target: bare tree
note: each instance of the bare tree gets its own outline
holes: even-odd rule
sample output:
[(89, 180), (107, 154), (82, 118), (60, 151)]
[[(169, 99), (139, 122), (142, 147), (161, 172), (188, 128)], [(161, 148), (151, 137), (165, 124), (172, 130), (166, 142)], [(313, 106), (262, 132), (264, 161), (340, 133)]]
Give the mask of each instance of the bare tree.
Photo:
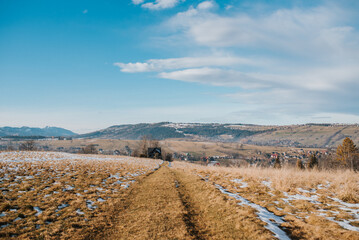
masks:
[(15, 149), (15, 148), (11, 141), (9, 141), (9, 143), (7, 145), (7, 151), (14, 151)]
[(91, 145), (88, 145), (80, 150), (79, 153), (88, 154), (97, 154), (98, 152), (95, 145), (93, 144), (89, 144)]
[(139, 142), (137, 147), (135, 148), (133, 152), (133, 156), (138, 157), (148, 157), (148, 149), (151, 148), (159, 148), (160, 146), (160, 144), (158, 140), (154, 139), (150, 136), (144, 135)]
[(19, 149), (19, 150), (26, 151), (33, 151), (37, 150), (35, 143), (35, 141), (33, 140), (29, 140), (27, 141), (26, 141), (20, 144)]

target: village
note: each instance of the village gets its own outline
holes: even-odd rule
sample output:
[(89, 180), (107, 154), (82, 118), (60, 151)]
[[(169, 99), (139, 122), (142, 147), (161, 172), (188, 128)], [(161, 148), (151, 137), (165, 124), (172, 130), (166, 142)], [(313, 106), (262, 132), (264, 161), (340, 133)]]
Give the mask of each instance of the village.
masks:
[[(176, 149), (176, 142), (170, 141), (163, 141), (159, 150), (171, 154), (171, 158), (179, 161), (183, 161), (212, 166), (254, 166), (269, 167), (273, 166), (276, 159), (279, 158), (282, 165), (295, 166), (297, 160), (301, 160), (305, 164), (313, 154), (320, 160), (324, 159), (334, 152), (335, 148), (329, 148), (325, 149), (321, 148), (306, 148), (284, 147), (279, 150), (278, 147), (247, 145), (231, 143), (214, 143), (219, 149), (216, 153), (209, 147), (205, 145), (209, 143), (193, 142), (194, 145), (198, 144), (199, 148), (189, 149), (184, 148), (180, 149)], [(13, 137), (9, 138), (0, 138), (0, 151), (13, 150), (24, 150), (22, 144), (25, 141), (34, 141), (34, 148), (39, 151), (50, 151), (74, 153), (86, 153), (108, 155), (112, 155), (133, 156), (135, 150), (138, 146), (138, 141), (131, 141), (133, 142), (119, 140), (111, 145), (103, 143), (112, 140), (99, 140), (95, 141), (74, 139), (71, 137), (55, 137), (39, 138), (35, 140), (32, 138), (20, 138)]]

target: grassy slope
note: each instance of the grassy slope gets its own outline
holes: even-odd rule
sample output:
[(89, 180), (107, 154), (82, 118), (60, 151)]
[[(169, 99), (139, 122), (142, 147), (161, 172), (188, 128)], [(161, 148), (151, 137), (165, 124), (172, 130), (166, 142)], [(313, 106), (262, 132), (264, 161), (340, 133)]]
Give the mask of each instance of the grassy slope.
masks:
[(355, 125), (322, 126), (312, 125), (296, 125), (294, 126), (287, 126), (275, 127), (276, 130), (274, 132), (270, 132), (259, 134), (246, 138), (243, 142), (250, 140), (255, 143), (266, 145), (272, 145), (279, 141), (289, 140), (293, 142), (297, 142), (303, 146), (309, 146), (326, 147), (327, 145), (331, 147), (336, 146), (341, 143), (343, 139), (347, 136), (351, 137), (355, 143), (359, 143), (359, 127)]

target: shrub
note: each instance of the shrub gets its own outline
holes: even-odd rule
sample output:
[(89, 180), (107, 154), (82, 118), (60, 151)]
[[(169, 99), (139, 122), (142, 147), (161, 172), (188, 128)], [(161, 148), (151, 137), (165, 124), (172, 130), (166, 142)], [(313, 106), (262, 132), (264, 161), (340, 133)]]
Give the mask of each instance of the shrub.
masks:
[(168, 153), (167, 152), (165, 159), (166, 161), (171, 162), (172, 162), (172, 154)]
[(312, 154), (308, 163), (307, 166), (308, 169), (311, 169), (318, 166), (318, 161), (317, 157), (313, 154)]
[(280, 169), (281, 168), (281, 164), (279, 156), (275, 159), (274, 168)]
[(301, 159), (298, 159), (296, 163), (297, 168), (301, 170), (305, 169), (304, 168), (304, 167), (303, 163)]
[(26, 141), (20, 144), (19, 149), (19, 150), (26, 151), (35, 151), (37, 149), (35, 143), (35, 141), (33, 140), (28, 140), (30, 141)]
[(98, 152), (94, 144), (89, 144), (91, 145), (88, 145), (80, 150), (79, 153), (88, 154), (97, 154)]

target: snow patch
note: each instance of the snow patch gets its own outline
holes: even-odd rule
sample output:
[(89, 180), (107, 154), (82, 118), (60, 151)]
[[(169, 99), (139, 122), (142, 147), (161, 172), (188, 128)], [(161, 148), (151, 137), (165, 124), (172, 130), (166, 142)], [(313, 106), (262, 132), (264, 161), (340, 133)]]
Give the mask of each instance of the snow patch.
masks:
[(237, 205), (246, 205), (251, 207), (257, 210), (257, 212), (256, 213), (260, 220), (268, 224), (265, 227), (273, 233), (275, 237), (281, 240), (290, 240), (290, 239), (283, 230), (279, 227), (280, 225), (281, 224), (285, 222), (282, 218), (269, 211), (265, 208), (261, 206), (251, 202), (238, 194), (235, 194), (228, 191), (221, 186), (217, 184), (215, 184), (216, 188), (220, 190), (223, 193), (240, 201), (242, 201)]
[(241, 185), (240, 188), (247, 188), (248, 187), (248, 183), (245, 182), (241, 179), (235, 179), (231, 180), (231, 181)]

